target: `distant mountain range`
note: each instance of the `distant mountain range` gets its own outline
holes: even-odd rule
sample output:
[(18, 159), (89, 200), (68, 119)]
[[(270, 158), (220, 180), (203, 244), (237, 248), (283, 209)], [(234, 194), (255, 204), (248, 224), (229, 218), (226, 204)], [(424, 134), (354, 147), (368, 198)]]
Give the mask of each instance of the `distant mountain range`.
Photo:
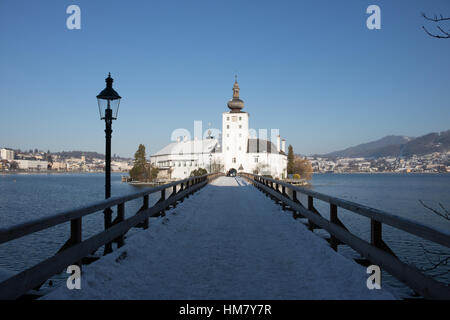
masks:
[(418, 137), (411, 137), (390, 135), (375, 141), (358, 145), (341, 150), (322, 155), (320, 156), (329, 158), (344, 157), (349, 157), (354, 158), (358, 157), (371, 158), (375, 158), (391, 156), (396, 157), (408, 157), (414, 155), (423, 155), (435, 152), (445, 152), (450, 150), (450, 130), (438, 133), (431, 133)]

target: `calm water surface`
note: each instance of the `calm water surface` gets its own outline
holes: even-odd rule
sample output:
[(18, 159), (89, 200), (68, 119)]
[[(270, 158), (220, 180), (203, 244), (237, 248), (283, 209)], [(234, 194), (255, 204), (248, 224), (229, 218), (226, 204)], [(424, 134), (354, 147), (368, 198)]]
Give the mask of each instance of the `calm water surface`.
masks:
[[(312, 185), (313, 190), (363, 204), (442, 229), (450, 231), (450, 223), (426, 210), (419, 202), (420, 200), (437, 209), (439, 203), (450, 209), (450, 174), (322, 174), (313, 176)], [(0, 174), (0, 227), (5, 227), (82, 206), (90, 202), (101, 200), (104, 196), (104, 174)], [(21, 238), (0, 246), (0, 273), (15, 273), (32, 266), (55, 253), (67, 239), (70, 229), (68, 223)], [(385, 226), (383, 232), (383, 238), (400, 258), (419, 267), (425, 268), (429, 266), (422, 246), (428, 250), (438, 250), (444, 254), (450, 254), (448, 249)], [(370, 237), (370, 220), (347, 211), (341, 210), (338, 214), (343, 223), (354, 233), (365, 239)], [(103, 216), (101, 212), (83, 218), (83, 239), (103, 230)], [(124, 195), (140, 190), (121, 182), (120, 174), (112, 174), (112, 196)], [(431, 273), (441, 280), (450, 284), (449, 267), (445, 266)], [(126, 205), (126, 217), (134, 214), (142, 204), (140, 199)], [(401, 291), (405, 288), (388, 275), (383, 275), (384, 283)], [(318, 201), (315, 205), (319, 212), (328, 218), (329, 206)], [(346, 246), (341, 246), (338, 251), (350, 258), (358, 255)], [(151, 199), (151, 203), (158, 201), (155, 194)], [(439, 257), (431, 255), (431, 260)]]
[[(439, 209), (439, 203), (450, 210), (450, 174), (318, 174), (313, 176), (312, 185), (313, 190), (386, 211), (392, 214), (407, 218), (446, 231), (450, 230), (450, 222), (432, 213), (421, 205), (419, 199), (432, 208)], [(450, 255), (450, 249), (441, 246), (392, 228), (388, 226), (383, 226), (383, 239), (390, 246), (399, 258), (405, 262), (413, 264), (422, 269), (426, 269), (431, 266), (427, 259), (436, 262)], [(363, 239), (370, 240), (370, 220), (343, 209), (338, 209), (338, 216), (348, 229)], [(428, 273), (440, 281), (450, 284), (450, 266), (444, 266)], [(386, 273), (382, 278), (387, 284), (403, 293), (405, 287)], [(318, 200), (316, 207), (320, 213), (329, 218), (329, 205)], [(345, 246), (340, 246), (338, 251), (349, 257), (358, 257), (357, 253)], [(442, 255), (425, 254), (424, 249), (428, 251), (438, 251)]]
[[(62, 211), (79, 207), (104, 199), (104, 174), (1, 174), (0, 175), (0, 227), (5, 227), (58, 213)], [(70, 223), (66, 223), (24, 237), (5, 244), (0, 244), (0, 278), (2, 273), (17, 272), (32, 266), (57, 252), (70, 235)], [(103, 212), (98, 212), (83, 218), (83, 240), (103, 230)], [(112, 196), (124, 195), (140, 191), (140, 189), (121, 182), (121, 174), (112, 174)], [(142, 199), (137, 199), (126, 204), (124, 216), (128, 217), (136, 213), (142, 204)], [(150, 205), (156, 201), (157, 195), (150, 195)]]

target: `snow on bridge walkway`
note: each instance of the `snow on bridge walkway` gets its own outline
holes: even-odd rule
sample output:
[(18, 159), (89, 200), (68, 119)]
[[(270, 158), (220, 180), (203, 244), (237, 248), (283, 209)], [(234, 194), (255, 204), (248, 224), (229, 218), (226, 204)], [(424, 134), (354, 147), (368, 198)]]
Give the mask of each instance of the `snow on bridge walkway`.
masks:
[(304, 225), (296, 221), (262, 193), (241, 178), (220, 177), (175, 208), (166, 212), (166, 217), (151, 219), (149, 229), (128, 237), (125, 246), (90, 265), (83, 267), (81, 290), (69, 290), (63, 285), (43, 298), (52, 299), (393, 299), (392, 295), (385, 290), (369, 290), (366, 285), (367, 276), (365, 268), (333, 251), (325, 240), (307, 230)]

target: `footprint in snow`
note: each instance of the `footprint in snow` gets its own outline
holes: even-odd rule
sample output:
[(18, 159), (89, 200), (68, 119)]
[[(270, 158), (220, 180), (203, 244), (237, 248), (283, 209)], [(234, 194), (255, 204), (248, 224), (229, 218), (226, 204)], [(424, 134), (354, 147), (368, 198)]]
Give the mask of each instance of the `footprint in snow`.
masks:
[(162, 224), (166, 224), (170, 221), (169, 220), (167, 217), (162, 220)]
[(119, 263), (124, 260), (127, 256), (127, 251), (125, 251), (121, 253), (115, 260), (115, 261)]

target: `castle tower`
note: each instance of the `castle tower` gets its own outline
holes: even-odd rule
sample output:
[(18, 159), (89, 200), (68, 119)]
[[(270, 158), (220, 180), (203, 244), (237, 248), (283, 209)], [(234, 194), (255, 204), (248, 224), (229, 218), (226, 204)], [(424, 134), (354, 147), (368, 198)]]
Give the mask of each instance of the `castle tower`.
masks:
[(224, 157), (224, 168), (226, 172), (232, 168), (237, 170), (241, 167), (246, 171), (246, 156), (248, 140), (248, 134), (249, 114), (241, 110), (244, 108), (244, 103), (239, 96), (240, 88), (236, 78), (232, 89), (233, 91), (233, 95), (232, 99), (228, 101), (227, 105), (230, 111), (223, 113), (222, 132), (222, 150)]

